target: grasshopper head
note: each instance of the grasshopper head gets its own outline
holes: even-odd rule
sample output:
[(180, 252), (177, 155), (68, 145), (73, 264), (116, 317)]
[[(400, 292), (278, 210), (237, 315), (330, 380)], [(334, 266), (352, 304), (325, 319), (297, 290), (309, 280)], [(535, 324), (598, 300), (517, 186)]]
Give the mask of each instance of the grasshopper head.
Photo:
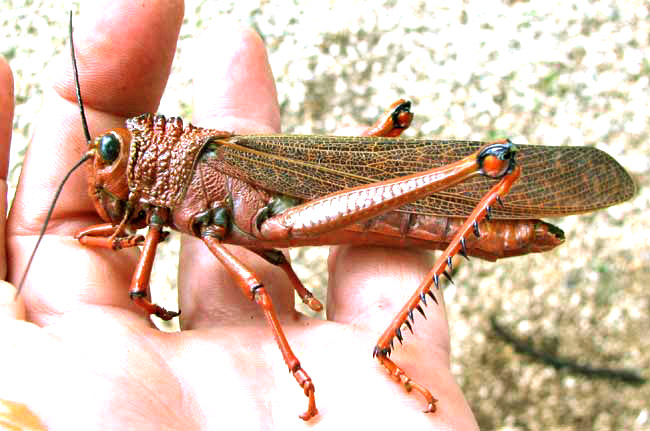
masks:
[(46, 215), (36, 243), (27, 264), (17, 290), (16, 297), (20, 294), (31, 264), (51, 218), (57, 201), (65, 184), (73, 172), (86, 162), (92, 159), (90, 170), (89, 182), (90, 194), (97, 212), (106, 221), (116, 224), (120, 223), (127, 211), (128, 193), (128, 187), (126, 174), (129, 146), (131, 139), (131, 133), (125, 129), (113, 129), (101, 135), (93, 141), (88, 128), (80, 88), (76, 60), (74, 53), (74, 46), (72, 30), (72, 11), (70, 11), (69, 20), (69, 29), (70, 45), (73, 73), (84, 135), (89, 149), (64, 177), (57, 189), (51, 205)]
[(117, 224), (123, 219), (126, 210), (129, 192), (127, 180), (127, 170), (131, 133), (125, 128), (115, 128), (104, 133), (93, 140), (90, 148), (94, 153), (89, 174), (89, 193), (92, 198), (96, 211), (105, 221)]

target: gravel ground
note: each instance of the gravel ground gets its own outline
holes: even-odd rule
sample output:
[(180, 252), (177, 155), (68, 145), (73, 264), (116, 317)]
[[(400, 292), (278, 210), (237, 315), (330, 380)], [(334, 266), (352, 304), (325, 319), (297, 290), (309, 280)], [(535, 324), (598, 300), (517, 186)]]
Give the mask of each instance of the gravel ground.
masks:
[[(490, 316), (496, 316), (501, 325), (550, 355), (594, 367), (631, 368), (650, 378), (650, 293), (650, 243), (646, 234), (649, 230), (650, 128), (650, 6), (644, 1), (502, 1), (446, 2), (454, 6), (433, 5), (423, 1), (328, 2), (282, 2), (188, 1), (174, 70), (159, 112), (190, 118), (191, 108), (185, 94), (191, 78), (183, 62), (192, 37), (223, 17), (256, 27), (267, 42), (282, 108), (285, 133), (326, 133), (345, 123), (369, 123), (396, 97), (412, 99), (416, 116), (410, 135), (485, 140), (509, 135), (519, 143), (596, 146), (612, 155), (634, 176), (640, 187), (635, 200), (590, 215), (554, 220), (566, 232), (567, 243), (550, 253), (504, 260), (492, 265), (475, 260), (461, 267), (455, 278), (457, 288), (446, 288), (452, 333), (453, 369), (484, 429), (650, 429), (650, 384), (638, 386), (561, 371), (516, 352), (490, 325)], [(66, 43), (66, 9), (59, 1), (4, 1), (0, 7), (0, 53), (9, 59), (15, 75), (17, 103), (13, 142), (11, 184), (17, 181), (21, 158), (41, 102), (44, 68)], [(305, 284), (323, 298), (327, 275), (324, 248), (293, 250), (296, 269)], [(154, 284), (175, 286), (175, 270), (164, 272), (158, 264)], [(176, 252), (173, 246), (163, 248), (165, 259), (175, 259)], [(173, 289), (161, 294), (173, 302)]]

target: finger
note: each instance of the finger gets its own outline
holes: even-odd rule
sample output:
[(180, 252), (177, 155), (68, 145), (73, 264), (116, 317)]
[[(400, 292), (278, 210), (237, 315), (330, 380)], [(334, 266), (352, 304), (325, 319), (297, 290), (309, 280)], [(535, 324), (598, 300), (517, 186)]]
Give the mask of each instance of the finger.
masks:
[[(422, 251), (384, 248), (380, 247), (340, 246), (331, 248), (329, 262), (329, 282), (327, 315), (328, 319), (374, 333), (377, 341), (417, 287), (432, 265), (431, 256)], [(430, 390), (434, 397), (440, 400), (438, 404), (443, 422), (454, 422), (465, 419), (472, 420), (472, 415), (465, 399), (450, 370), (450, 339), (443, 298), (440, 291), (433, 290), (439, 303), (438, 305), (426, 297), (428, 306), (420, 303), (427, 320), (415, 309), (412, 324), (413, 334), (402, 325), (403, 346), (396, 340), (393, 330), (394, 354), (390, 356), (412, 379)], [(369, 356), (375, 344), (367, 346)]]
[[(355, 325), (363, 328), (370, 329), (378, 335), (385, 330), (398, 312), (416, 290), (432, 266), (432, 259), (430, 253), (423, 251), (367, 246), (343, 246), (331, 248), (328, 262), (329, 274), (328, 305), (327, 312), (328, 320)], [(413, 330), (417, 338), (430, 339), (435, 336), (437, 346), (448, 350), (449, 343), (446, 316), (442, 294), (434, 289), (438, 305), (427, 296), (426, 304), (420, 303), (427, 320), (415, 309)]]
[[(14, 87), (12, 73), (4, 58), (0, 56), (0, 280), (5, 279), (7, 271), (5, 245), (5, 231), (7, 204), (7, 185), (6, 181), (9, 157), (9, 153), (12, 131), (12, 124), (14, 105)], [(24, 318), (24, 306), (21, 299), (15, 301), (15, 287), (6, 282), (0, 281), (0, 319), (5, 318), (20, 319)]]
[[(195, 52), (194, 107), (194, 122), (202, 126), (232, 131), (239, 134), (262, 133), (278, 133), (280, 129), (280, 115), (274, 79), (268, 60), (265, 46), (258, 34), (251, 29), (235, 26), (222, 22), (203, 34), (198, 42)], [(215, 41), (219, 41), (218, 55), (213, 54)]]
[(14, 90), (13, 77), (9, 66), (3, 57), (0, 56), (0, 280), (5, 280), (7, 275), (5, 232), (7, 204), (7, 182), (6, 184), (11, 139), (14, 105)]
[[(2, 281), (6, 276), (5, 231), (6, 218), (7, 192), (7, 185), (5, 179), (0, 179), (0, 281), (0, 318), (25, 319), (25, 310), (22, 298), (16, 298), (16, 288), (6, 281)], [(11, 106), (7, 106), (3, 90), (7, 82), (5, 70), (8, 70), (3, 58), (0, 56), (0, 113), (5, 107), (10, 113), (13, 107), (13, 100), (11, 100)], [(8, 151), (8, 144), (4, 139), (7, 135), (1, 131), (5, 119), (0, 117), (0, 157), (4, 156), (5, 151)], [(4, 114), (0, 114), (4, 118)]]
[[(183, 13), (182, 1), (150, 0), (139, 2), (105, 0), (101, 2), (85, 3), (74, 34), (81, 90), (86, 108), (90, 131), (93, 136), (111, 127), (124, 125), (124, 117), (155, 110), (167, 80)], [(136, 255), (132, 250), (115, 253), (82, 247), (70, 237), (76, 230), (100, 222), (88, 193), (87, 176), (83, 168), (71, 177), (56, 206), (48, 232), (35, 259), (25, 287), (25, 299), (28, 309), (37, 310), (41, 318), (75, 308), (80, 303), (106, 304), (130, 307), (127, 291)], [(76, 99), (69, 54), (67, 50), (59, 57), (58, 67), (51, 72), (55, 76), (52, 90), (47, 92), (39, 122), (26, 156), (8, 227), (11, 280), (16, 281), (21, 275), (57, 185), (65, 173), (86, 150)], [(65, 279), (53, 275), (65, 275)]]
[[(195, 111), (194, 119), (197, 125), (241, 134), (254, 133), (277, 133), (279, 129), (279, 110), (274, 81), (264, 45), (260, 37), (252, 30), (235, 27), (225, 24), (213, 26), (210, 31), (202, 35), (195, 51), (194, 105)], [(181, 253), (181, 269), (179, 280), (182, 327), (189, 328), (213, 325), (218, 322), (240, 322), (243, 316), (260, 316), (256, 305), (249, 301), (201, 241), (194, 238), (183, 238)], [(275, 268), (252, 253), (237, 247), (229, 247), (231, 251), (243, 260), (271, 293), (276, 310), (283, 313), (293, 309), (293, 293), (288, 285), (287, 278), (279, 268)], [(216, 42), (220, 47), (218, 55), (213, 54)]]
[(14, 85), (11, 70), (4, 57), (0, 56), (0, 180), (6, 181), (8, 168), (10, 142), (11, 144), (13, 114), (14, 110)]

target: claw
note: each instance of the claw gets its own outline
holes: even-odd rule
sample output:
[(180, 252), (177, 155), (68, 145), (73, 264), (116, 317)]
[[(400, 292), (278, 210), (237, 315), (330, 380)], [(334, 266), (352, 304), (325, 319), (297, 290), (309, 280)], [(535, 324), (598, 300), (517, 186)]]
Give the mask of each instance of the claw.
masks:
[(318, 414), (318, 410), (315, 404), (315, 399), (314, 394), (315, 390), (313, 385), (308, 385), (305, 389), (305, 394), (309, 399), (308, 407), (307, 411), (299, 416), (302, 420), (306, 421), (312, 418)]
[(437, 401), (434, 397), (434, 402), (432, 403), (428, 403), (427, 408), (422, 412), (426, 413), (434, 413), (436, 410), (436, 406), (435, 402)]
[(393, 362), (385, 356), (378, 356), (377, 358), (387, 371), (391, 377), (402, 384), (407, 391), (414, 390), (419, 393), (424, 397), (428, 407), (423, 412), (430, 413), (435, 412), (437, 399), (433, 397), (429, 391), (425, 387), (410, 379), (401, 368), (400, 368)]
[(318, 410), (315, 403), (315, 388), (311, 380), (304, 370), (299, 368), (293, 372), (295, 378), (301, 385), (303, 387), (304, 393), (308, 398), (308, 406), (307, 411), (299, 416), (302, 419), (306, 421), (310, 419), (318, 414)]
[(155, 315), (165, 321), (169, 320), (180, 315), (180, 311), (176, 312), (172, 311), (169, 311), (163, 308), (160, 308), (156, 310)]
[(141, 235), (132, 235), (134, 236), (122, 237), (118, 237), (113, 240), (112, 244), (112, 248), (115, 250), (137, 246), (143, 245), (145, 238)]
[(310, 294), (311, 295), (307, 295), (303, 298), (302, 299), (304, 304), (308, 306), (312, 311), (318, 312), (322, 311), (323, 307), (322, 303), (317, 299)]

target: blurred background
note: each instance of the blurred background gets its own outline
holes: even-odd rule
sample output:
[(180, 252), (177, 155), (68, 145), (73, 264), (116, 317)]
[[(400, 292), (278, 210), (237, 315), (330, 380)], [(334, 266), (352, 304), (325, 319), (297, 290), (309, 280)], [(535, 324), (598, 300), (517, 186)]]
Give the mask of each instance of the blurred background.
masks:
[[(565, 429), (650, 429), (650, 384), (634, 384), (593, 370), (631, 369), (641, 377), (650, 378), (650, 239), (650, 192), (647, 187), (650, 177), (650, 7), (647, 1), (458, 1), (454, 2), (396, 1), (186, 1), (186, 15), (171, 76), (159, 113), (191, 119), (191, 71), (184, 64), (196, 34), (224, 19), (255, 27), (265, 40), (276, 79), (284, 132), (325, 134), (343, 125), (371, 123), (395, 98), (412, 99), (415, 119), (408, 136), (485, 140), (508, 136), (518, 143), (598, 147), (616, 158), (634, 177), (640, 187), (637, 196), (629, 202), (597, 213), (552, 220), (566, 232), (566, 243), (552, 252), (488, 263), (475, 259), (459, 268), (454, 285), (445, 288), (452, 335), (452, 368), (483, 428), (504, 430)], [(44, 89), (50, 84), (43, 71), (67, 43), (67, 10), (79, 11), (79, 2), (3, 0), (0, 6), (0, 54), (7, 58), (14, 72), (16, 103), (10, 177), (11, 194), (16, 186), (23, 152), (35, 125)], [(327, 283), (326, 248), (292, 250), (294, 266), (304, 283), (324, 301)], [(178, 235), (159, 251), (153, 283), (157, 300), (174, 310)], [(554, 360), (571, 364), (559, 369), (548, 364)], [(427, 342), (415, 335), (408, 342)], [(581, 366), (587, 374), (572, 371)]]

